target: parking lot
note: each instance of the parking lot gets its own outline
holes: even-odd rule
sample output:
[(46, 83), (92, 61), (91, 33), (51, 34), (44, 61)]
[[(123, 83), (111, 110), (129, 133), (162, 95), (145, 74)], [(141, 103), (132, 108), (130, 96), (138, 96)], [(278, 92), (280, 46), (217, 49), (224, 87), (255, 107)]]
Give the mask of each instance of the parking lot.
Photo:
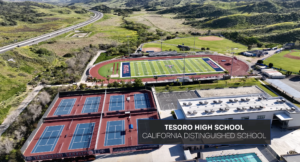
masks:
[(158, 100), (161, 110), (172, 110), (177, 109), (178, 98), (179, 99), (196, 98), (198, 98), (199, 97), (196, 91), (185, 91), (183, 92), (165, 92), (157, 93), (156, 95), (158, 99)]

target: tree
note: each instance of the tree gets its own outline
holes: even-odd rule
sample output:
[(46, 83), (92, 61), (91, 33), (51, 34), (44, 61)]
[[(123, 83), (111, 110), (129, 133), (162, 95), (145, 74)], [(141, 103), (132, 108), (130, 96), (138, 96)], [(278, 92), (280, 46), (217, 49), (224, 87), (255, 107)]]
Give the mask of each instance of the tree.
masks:
[(3, 142), (2, 142), (4, 146), (5, 150), (4, 152), (7, 154), (9, 154), (13, 149), (13, 141), (12, 141), (7, 137), (5, 138), (4, 138)]
[(121, 87), (124, 88), (125, 88), (125, 83), (122, 79), (120, 82), (121, 83)]
[(134, 81), (133, 86), (136, 87), (140, 87), (144, 86), (144, 85), (141, 79), (140, 78), (136, 78)]
[(200, 87), (201, 81), (199, 79), (198, 84), (199, 82), (199, 89)]
[(156, 81), (157, 83), (158, 76), (154, 76), (154, 78)]
[(94, 77), (93, 79), (93, 83), (94, 82), (97, 84), (98, 79)]
[(263, 64), (263, 60), (258, 60), (256, 64)]
[(82, 91), (83, 90), (87, 88), (87, 85), (82, 83), (81, 83), (79, 87)]
[(14, 132), (15, 138), (18, 140), (16, 141), (20, 141), (23, 137), (22, 133), (18, 130), (15, 130)]
[(108, 83), (107, 87), (109, 88), (113, 86), (113, 84), (112, 83)]
[(118, 87), (121, 85), (116, 81), (113, 82), (113, 87), (117, 88)]
[(166, 90), (169, 90), (169, 85), (166, 85), (165, 89), (166, 87)]
[(106, 78), (106, 79), (108, 82), (109, 83), (110, 78), (109, 74)]
[(41, 103), (41, 104), (45, 106), (46, 105), (50, 102), (51, 96), (45, 91), (41, 91), (43, 92), (40, 92), (37, 98), (38, 98)]
[(133, 86), (131, 82), (130, 81), (126, 83), (126, 87), (128, 88), (132, 88)]
[(269, 68), (272, 68), (273, 67), (273, 63), (269, 63)]

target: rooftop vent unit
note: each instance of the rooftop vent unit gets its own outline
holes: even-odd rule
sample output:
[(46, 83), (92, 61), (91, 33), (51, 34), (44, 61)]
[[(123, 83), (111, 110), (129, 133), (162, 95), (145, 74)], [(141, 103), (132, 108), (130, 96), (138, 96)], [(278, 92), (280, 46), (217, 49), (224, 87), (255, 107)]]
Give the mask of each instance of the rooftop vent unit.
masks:
[(183, 105), (186, 106), (187, 105), (184, 101)]
[(213, 103), (219, 103), (215, 100), (213, 100)]
[(210, 111), (209, 110), (205, 110), (205, 113), (209, 113)]
[(262, 96), (263, 99), (268, 99), (264, 96)]
[(186, 112), (190, 115), (193, 113), (190, 111)]
[(209, 103), (207, 102), (206, 100), (204, 103), (205, 105)]
[(291, 107), (291, 108), (294, 112), (296, 109), (297, 108)]
[(247, 108), (246, 107), (242, 107), (242, 110), (246, 110)]
[(246, 101), (250, 101), (250, 99), (248, 98), (246, 98)]
[(218, 103), (222, 103), (224, 101), (220, 100), (219, 99)]
[(195, 110), (194, 109), (193, 114), (197, 114), (197, 111)]
[(241, 98), (241, 101), (244, 101), (242, 102), (247, 101), (243, 98)]
[(258, 97), (258, 100), (262, 100), (262, 97)]
[(190, 103), (189, 101), (188, 105), (192, 105), (191, 101)]
[(260, 106), (260, 109), (266, 108), (264, 106)]
[(201, 105), (205, 104), (201, 101), (198, 103)]
[(242, 108), (238, 107), (237, 106), (237, 110), (242, 110)]
[(254, 107), (250, 106), (249, 109), (254, 109)]
[(219, 108), (220, 111), (224, 111), (224, 109), (223, 108)]
[(228, 111), (229, 109), (230, 108), (225, 108), (225, 111)]
[(281, 102), (286, 102), (286, 100), (284, 99), (282, 99)]
[(256, 109), (259, 109), (261, 107), (259, 106), (255, 106)]
[(215, 112), (215, 110), (211, 109), (210, 111), (211, 113)]
[(238, 102), (238, 99), (234, 99), (234, 102)]
[(235, 102), (231, 99), (229, 99), (229, 102)]

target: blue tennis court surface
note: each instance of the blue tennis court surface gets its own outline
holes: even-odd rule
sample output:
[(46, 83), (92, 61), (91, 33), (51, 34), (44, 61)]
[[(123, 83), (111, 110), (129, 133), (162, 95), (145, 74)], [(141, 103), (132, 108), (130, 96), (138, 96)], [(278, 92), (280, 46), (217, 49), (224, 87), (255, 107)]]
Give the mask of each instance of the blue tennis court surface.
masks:
[(71, 111), (75, 103), (76, 99), (76, 98), (72, 99), (62, 99), (54, 114), (55, 115), (63, 115), (70, 114)]
[(143, 93), (141, 94), (136, 94), (134, 95), (135, 109), (148, 108), (152, 107), (151, 106), (149, 98), (147, 93)]
[(121, 121), (108, 121), (107, 124), (105, 137), (105, 141), (104, 146), (121, 145), (125, 144), (125, 121), (123, 120), (119, 120)]
[(281, 89), (288, 93), (296, 98), (300, 98), (300, 92), (296, 90), (288, 85), (277, 79), (267, 79), (266, 81), (273, 84), (273, 85), (277, 86)]
[(49, 152), (53, 151), (56, 145), (59, 138), (64, 127), (64, 125), (60, 125), (56, 126), (47, 126), (44, 131), (40, 138), (39, 139), (37, 143), (32, 151), (32, 153)]
[(85, 123), (83, 124), (77, 124), (74, 134), (70, 143), (69, 150), (74, 149), (90, 148), (89, 147), (91, 142), (94, 129), (95, 123)]
[(88, 113), (97, 112), (98, 110), (101, 98), (102, 97), (88, 97), (85, 101), (84, 106), (81, 113)]
[(110, 96), (109, 111), (113, 111), (124, 110), (124, 95), (117, 95), (113, 96)]

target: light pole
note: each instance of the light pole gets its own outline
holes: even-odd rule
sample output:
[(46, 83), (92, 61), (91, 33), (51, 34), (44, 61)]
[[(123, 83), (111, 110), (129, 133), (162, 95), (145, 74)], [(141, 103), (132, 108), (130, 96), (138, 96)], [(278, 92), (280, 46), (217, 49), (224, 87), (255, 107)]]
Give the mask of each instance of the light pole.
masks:
[[(129, 46), (128, 40), (129, 42), (129, 36), (127, 36), (127, 43), (128, 49), (129, 61), (129, 65), (130, 65), (130, 57), (131, 59), (130, 55)], [(130, 84), (131, 82), (131, 73), (130, 75)], [(129, 72), (130, 74), (130, 71)], [(129, 67), (130, 67), (130, 66), (129, 66)]]
[(185, 73), (185, 53), (184, 55), (184, 61), (183, 74), (183, 79), (182, 77), (183, 80), (182, 81), (184, 86)]
[(196, 53), (195, 44), (195, 35), (194, 37), (194, 49)]
[(230, 76), (231, 75), (232, 76), (233, 62), (234, 56), (234, 52), (232, 52), (234, 50), (239, 48), (231, 48), (232, 57), (231, 68)]
[(161, 53), (163, 51), (162, 46), (162, 40), (161, 43)]

